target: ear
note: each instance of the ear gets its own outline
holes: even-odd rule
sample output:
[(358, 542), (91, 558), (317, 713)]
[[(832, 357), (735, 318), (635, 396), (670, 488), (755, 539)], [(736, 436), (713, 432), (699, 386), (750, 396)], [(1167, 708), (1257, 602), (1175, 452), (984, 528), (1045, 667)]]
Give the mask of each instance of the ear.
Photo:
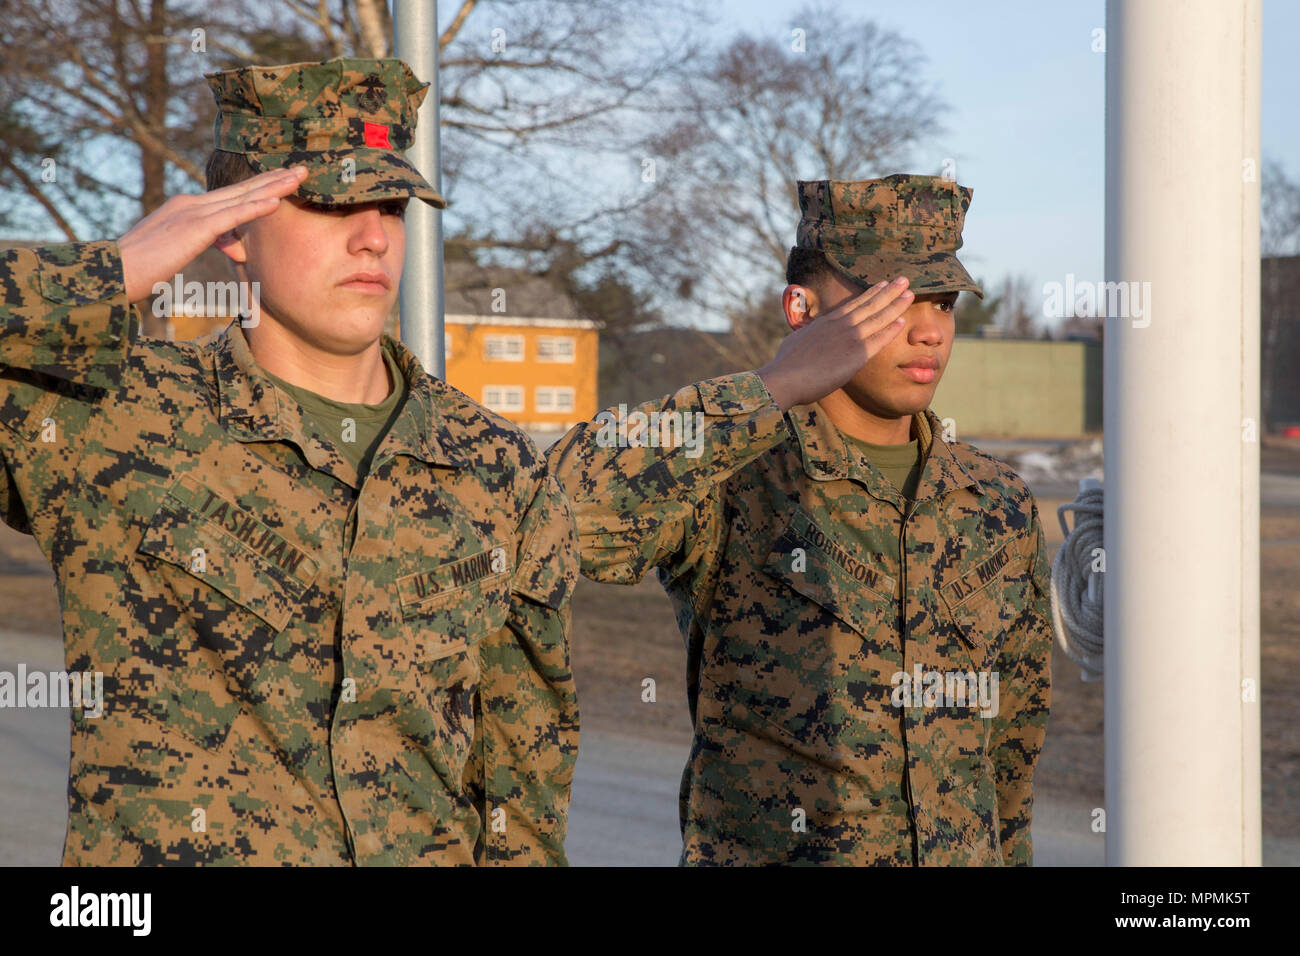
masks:
[(783, 292), (782, 301), (783, 309), (787, 322), (791, 329), (797, 330), (810, 323), (818, 305), (817, 293), (809, 287), (794, 285), (788, 285)]
[(245, 236), (240, 233), (239, 229), (235, 228), (221, 234), (213, 241), (211, 245), (225, 254), (234, 262), (241, 264), (246, 262), (248, 257), (245, 242)]

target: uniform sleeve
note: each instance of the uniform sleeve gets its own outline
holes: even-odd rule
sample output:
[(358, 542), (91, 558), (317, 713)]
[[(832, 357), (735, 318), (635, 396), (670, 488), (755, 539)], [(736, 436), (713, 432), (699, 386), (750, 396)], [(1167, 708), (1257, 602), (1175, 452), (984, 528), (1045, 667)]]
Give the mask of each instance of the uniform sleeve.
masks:
[(483, 643), (482, 716), (476, 724), (485, 797), (484, 852), (486, 865), (566, 865), (564, 844), (578, 741), (578, 707), (570, 661), (570, 603), (579, 570), (573, 515), (556, 479), (545, 475), (520, 526), (508, 626)]
[(1009, 639), (998, 661), (999, 703), (990, 736), (990, 755), (995, 771), (999, 819), (999, 836), (1005, 865), (1032, 866), (1033, 854), (1031, 831), (1034, 773), (1045, 736), (1050, 711), (1052, 630), (1050, 604), (1050, 572), (1041, 522), (1035, 502), (1032, 507), (1033, 556), (1030, 571), (1029, 605), (1025, 610), (1013, 641)]
[(624, 406), (608, 409), (570, 431), (548, 453), (551, 469), (566, 491), (576, 516), (583, 574), (606, 583), (636, 584), (652, 567), (667, 566), (675, 576), (686, 572), (683, 564), (691, 545), (690, 524), (707, 520), (701, 513), (717, 496), (712, 494), (734, 472), (789, 437), (783, 414), (756, 373), (746, 372), (690, 385), (659, 401), (648, 402), (629, 411)]
[(39, 482), (49, 471), (38, 458), (66, 454), (69, 436), (53, 413), (56, 402), (72, 388), (68, 383), (104, 390), (118, 387), (130, 338), (131, 305), (126, 301), (120, 257), (116, 242), (90, 242), (10, 250), (0, 253), (0, 320), (4, 321), (0, 342), (0, 452), (5, 466), (0, 481), (0, 515), (7, 524), (24, 531), (29, 531), (22, 489), (14, 475), (22, 473), (28, 482)]

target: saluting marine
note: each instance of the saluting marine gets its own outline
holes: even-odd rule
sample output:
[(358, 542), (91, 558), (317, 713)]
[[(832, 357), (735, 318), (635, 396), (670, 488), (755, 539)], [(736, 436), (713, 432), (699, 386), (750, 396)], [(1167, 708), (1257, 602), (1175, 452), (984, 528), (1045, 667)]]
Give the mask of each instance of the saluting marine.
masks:
[(961, 289), (983, 294), (955, 256), (972, 191), (942, 178), (898, 175), (870, 181), (798, 183), (802, 216), (788, 264), (783, 310), (793, 330), (765, 368), (699, 383), (637, 409), (639, 423), (697, 416), (704, 424), (691, 446), (621, 426), (612, 410), (572, 430), (547, 454), (576, 511), (584, 573), (598, 581), (635, 583), (653, 568), (672, 600), (687, 648), (688, 692), (695, 739), (679, 792), (684, 864), (775, 864), (994, 865), (1031, 863), (1032, 781), (1049, 713), (1051, 630), (1045, 543), (1036, 505), (1025, 483), (1003, 463), (951, 436), (929, 406), (954, 346), (954, 303)]
[[(104, 672), (104, 716), (73, 713), (65, 864), (386, 864), (561, 863), (579, 721), (568, 653), (569, 601), (578, 570), (572, 514), (543, 457), (519, 430), (425, 372), (414, 355), (382, 331), (403, 271), (405, 203), (413, 196), (440, 208), (446, 203), (404, 158), (426, 89), (399, 59), (335, 60), (209, 74), (218, 109), (208, 194), (173, 198), (116, 242), (71, 243), (0, 255), (0, 448), (5, 464), (0, 503), (6, 523), (34, 536), (56, 570), (68, 670)], [(232, 257), (241, 281), (260, 284), (260, 313), (198, 343), (134, 340), (132, 307), (212, 243)]]

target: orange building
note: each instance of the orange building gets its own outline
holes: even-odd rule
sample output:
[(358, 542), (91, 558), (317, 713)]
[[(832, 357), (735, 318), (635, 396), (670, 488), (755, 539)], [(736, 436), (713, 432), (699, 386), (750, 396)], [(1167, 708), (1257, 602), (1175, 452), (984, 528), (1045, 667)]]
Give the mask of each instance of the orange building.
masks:
[(585, 319), (448, 314), (444, 320), (447, 382), (529, 432), (562, 432), (578, 422), (589, 420), (597, 411), (598, 325)]

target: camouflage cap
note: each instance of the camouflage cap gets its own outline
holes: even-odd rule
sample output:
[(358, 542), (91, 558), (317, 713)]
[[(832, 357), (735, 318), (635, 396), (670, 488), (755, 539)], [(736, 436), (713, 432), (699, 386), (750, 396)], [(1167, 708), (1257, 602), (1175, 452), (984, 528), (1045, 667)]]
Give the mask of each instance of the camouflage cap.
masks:
[(438, 208), (446, 208), (446, 202), (401, 153), (411, 145), (419, 107), (428, 91), (404, 62), (398, 59), (335, 58), (327, 61), (241, 68), (204, 75), (219, 106), (213, 132), (217, 149), (243, 154), (257, 172), (303, 164), (310, 172), (295, 194), (300, 198), (325, 205), (339, 205), (415, 196)]
[(821, 250), (832, 267), (854, 281), (867, 286), (902, 274), (908, 278), (912, 291), (919, 294), (968, 290), (983, 298), (982, 291), (953, 253), (962, 245), (961, 231), (973, 191), (941, 177), (895, 174), (880, 179), (860, 181), (801, 181), (797, 183), (801, 215), (796, 234), (796, 248)]

